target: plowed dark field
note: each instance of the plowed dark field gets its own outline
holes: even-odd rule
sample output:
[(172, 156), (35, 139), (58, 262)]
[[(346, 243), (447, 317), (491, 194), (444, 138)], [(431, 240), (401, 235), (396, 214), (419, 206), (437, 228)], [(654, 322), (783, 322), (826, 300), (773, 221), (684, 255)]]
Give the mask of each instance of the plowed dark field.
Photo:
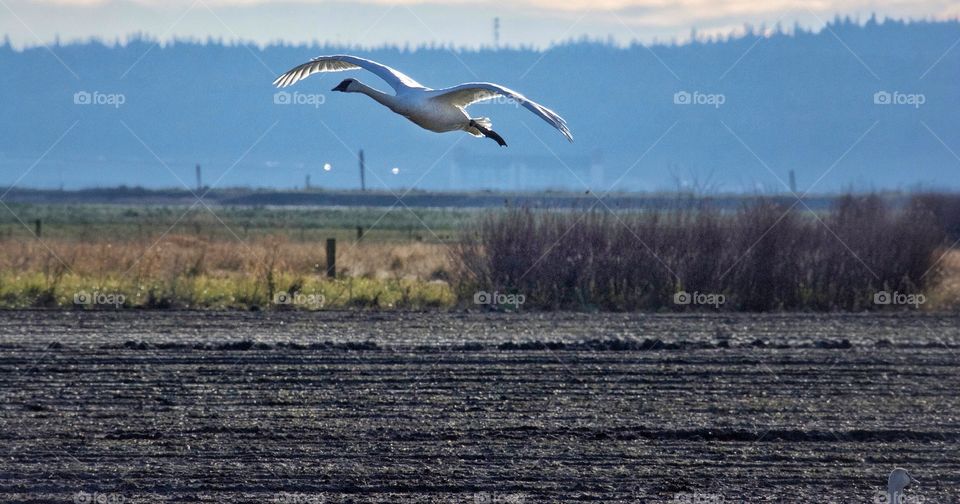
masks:
[(716, 315), (399, 313), (79, 312), (0, 312), (0, 502), (512, 503), (599, 502), (608, 503), (875, 502), (893, 466), (906, 466), (921, 483), (910, 488), (909, 502), (954, 503), (960, 494), (960, 316), (905, 314), (835, 315)]

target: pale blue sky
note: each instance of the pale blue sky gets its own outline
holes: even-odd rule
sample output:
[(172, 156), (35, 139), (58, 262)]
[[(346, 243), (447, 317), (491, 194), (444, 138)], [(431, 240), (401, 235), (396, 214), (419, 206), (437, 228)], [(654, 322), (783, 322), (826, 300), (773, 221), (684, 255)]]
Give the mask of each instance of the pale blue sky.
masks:
[(241, 39), (264, 43), (280, 39), (293, 42), (314, 41), (367, 45), (439, 42), (468, 47), (493, 43), (492, 18), (501, 17), (501, 43), (543, 46), (566, 39), (587, 36), (597, 38), (614, 37), (618, 42), (687, 40), (693, 27), (703, 34), (742, 32), (744, 24), (791, 27), (795, 22), (817, 30), (837, 13), (865, 20), (874, 11), (880, 18), (949, 19), (960, 17), (960, 2), (940, 0), (731, 0), (571, 0), (565, 1), (523, 0), (485, 4), (461, 0), (372, 0), (364, 2), (337, 2), (321, 0), (266, 1), (260, 0), (0, 0), (0, 33), (7, 34), (16, 46), (46, 44), (59, 35), (64, 42), (94, 36), (110, 40), (139, 32), (167, 40), (174, 37)]

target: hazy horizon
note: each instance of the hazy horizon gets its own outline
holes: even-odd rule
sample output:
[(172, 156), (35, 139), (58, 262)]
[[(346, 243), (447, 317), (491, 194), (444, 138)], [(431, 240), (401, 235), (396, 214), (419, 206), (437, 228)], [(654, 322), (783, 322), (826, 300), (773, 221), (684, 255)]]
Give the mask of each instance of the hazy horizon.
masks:
[[(879, 24), (892, 23), (910, 24), (948, 22), (960, 22), (960, 17), (942, 20), (917, 18), (881, 18), (874, 15), (862, 19), (836, 14), (819, 27), (814, 27), (798, 24), (786, 26), (781, 23), (773, 26), (746, 24), (728, 31), (702, 32), (691, 26), (682, 38), (641, 40), (636, 38), (621, 40), (609, 36), (572, 35), (543, 44), (503, 41), (499, 43), (461, 44), (451, 41), (426, 40), (415, 42), (380, 41), (367, 43), (316, 39), (295, 40), (277, 39), (260, 41), (241, 37), (203, 36), (188, 35), (163, 37), (147, 32), (130, 32), (125, 35), (108, 38), (96, 35), (83, 36), (67, 39), (58, 34), (50, 41), (18, 44), (6, 34), (0, 33), (0, 44), (18, 52), (91, 44), (99, 44), (109, 47), (124, 47), (131, 44), (147, 42), (158, 47), (167, 47), (178, 44), (219, 45), (227, 47), (254, 46), (261, 50), (277, 47), (341, 48), (368, 51), (387, 49), (397, 49), (414, 51), (424, 49), (448, 49), (471, 52), (483, 50), (529, 50), (543, 52), (562, 46), (587, 42), (622, 48), (634, 46), (655, 47), (681, 47), (696, 43), (718, 43), (745, 37), (769, 38), (776, 35), (794, 36), (799, 29), (805, 34), (819, 34), (832, 23), (843, 22), (863, 27), (872, 22)], [(952, 51), (954, 47), (946, 47), (945, 54)]]

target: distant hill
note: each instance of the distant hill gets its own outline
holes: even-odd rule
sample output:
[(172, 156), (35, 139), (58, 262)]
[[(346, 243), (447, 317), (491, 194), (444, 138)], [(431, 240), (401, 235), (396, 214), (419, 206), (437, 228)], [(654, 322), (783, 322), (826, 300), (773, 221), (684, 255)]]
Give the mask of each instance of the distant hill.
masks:
[[(752, 192), (781, 190), (794, 169), (799, 190), (877, 189), (960, 188), (960, 109), (960, 22), (890, 22), (834, 20), (823, 31), (746, 36), (681, 45), (615, 47), (588, 41), (567, 43), (544, 52), (522, 49), (456, 51), (442, 47), (357, 49), (277, 45), (264, 47), (186, 41), (159, 47), (145, 38), (120, 46), (94, 42), (20, 51), (0, 45), (0, 183), (29, 187), (147, 186), (176, 188), (196, 185), (194, 165), (203, 165), (203, 185), (292, 188), (304, 185), (308, 174), (317, 187), (352, 188), (360, 185), (355, 150), (365, 148), (368, 188), (481, 189), (654, 190), (682, 187), (687, 190)], [(473, 114), (490, 116), (510, 148), (459, 134), (428, 134), (362, 96), (329, 92), (347, 73), (312, 77), (278, 96), (270, 83), (277, 74), (313, 56), (349, 51), (393, 65), (429, 86), (441, 87), (465, 81), (490, 79), (516, 89), (558, 111), (569, 121), (577, 141), (572, 145), (530, 113), (505, 103), (474, 106)], [(349, 74), (383, 90), (388, 87), (372, 75), (355, 72)]]

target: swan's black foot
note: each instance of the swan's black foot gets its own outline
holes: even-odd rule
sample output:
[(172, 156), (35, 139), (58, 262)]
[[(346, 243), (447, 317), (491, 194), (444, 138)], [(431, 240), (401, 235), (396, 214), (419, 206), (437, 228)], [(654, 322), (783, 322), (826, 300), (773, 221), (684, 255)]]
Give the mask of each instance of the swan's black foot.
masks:
[(500, 135), (493, 131), (482, 126), (472, 119), (469, 124), (472, 127), (477, 129), (482, 134), (486, 137), (494, 140), (501, 146), (505, 147), (508, 145), (505, 141)]
[(500, 146), (505, 147), (508, 145), (503, 138), (496, 132), (491, 130), (486, 131), (481, 131), (484, 135), (496, 141)]

